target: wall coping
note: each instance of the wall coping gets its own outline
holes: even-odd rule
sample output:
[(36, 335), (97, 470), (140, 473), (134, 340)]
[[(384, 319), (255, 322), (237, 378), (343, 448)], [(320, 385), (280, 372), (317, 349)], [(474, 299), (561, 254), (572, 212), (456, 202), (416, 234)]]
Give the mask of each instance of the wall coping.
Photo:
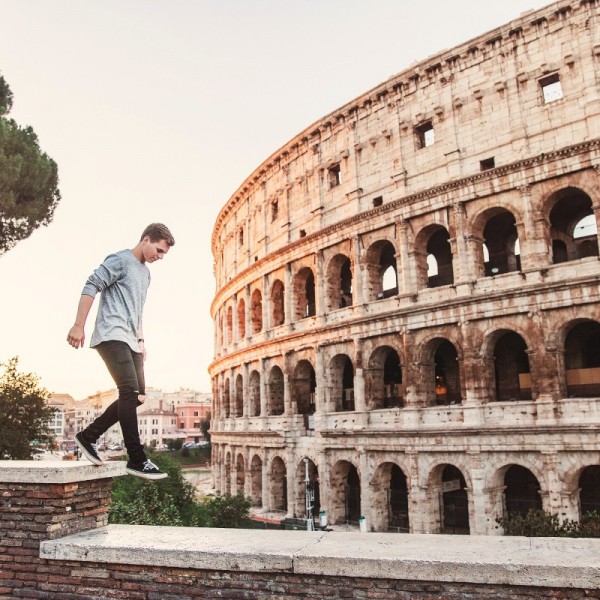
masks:
[(600, 589), (600, 539), (566, 538), (541, 538), (420, 534), (283, 531), (110, 525), (100, 528), (41, 543), (40, 555), (42, 559), (229, 571), (272, 572), (318, 575), (506, 585), (571, 588)]
[(87, 461), (38, 461), (16, 460), (0, 460), (0, 482), (7, 483), (38, 484), (42, 483), (51, 484), (62, 484), (116, 477), (126, 475), (125, 467), (126, 463), (122, 461), (109, 461), (97, 466)]

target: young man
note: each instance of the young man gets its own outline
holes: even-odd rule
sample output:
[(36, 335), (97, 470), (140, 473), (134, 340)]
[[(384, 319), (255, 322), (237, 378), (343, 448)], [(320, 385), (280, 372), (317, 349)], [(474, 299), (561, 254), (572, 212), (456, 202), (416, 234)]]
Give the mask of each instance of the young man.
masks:
[(170, 230), (163, 224), (153, 223), (144, 230), (138, 244), (132, 250), (123, 250), (108, 256), (87, 280), (80, 299), (75, 323), (68, 333), (67, 342), (76, 349), (84, 345), (85, 337), (85, 324), (96, 294), (100, 292), (100, 302), (90, 346), (96, 349), (105, 363), (118, 389), (118, 399), (107, 408), (105, 412), (86, 428), (77, 434), (75, 440), (84, 455), (95, 465), (103, 463), (96, 451), (96, 441), (111, 427), (119, 421), (129, 458), (126, 469), (129, 474), (148, 479), (161, 479), (167, 477), (146, 456), (139, 437), (137, 418), (137, 406), (145, 401), (145, 382), (143, 364), (146, 354), (142, 325), (142, 313), (148, 287), (150, 283), (150, 272), (147, 265), (163, 258), (175, 242)]

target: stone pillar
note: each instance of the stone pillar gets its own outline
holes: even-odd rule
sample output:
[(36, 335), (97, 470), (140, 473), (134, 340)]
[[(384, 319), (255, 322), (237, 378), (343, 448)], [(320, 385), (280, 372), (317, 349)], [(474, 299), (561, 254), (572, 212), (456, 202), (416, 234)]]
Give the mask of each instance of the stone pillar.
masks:
[(268, 416), (267, 410), (268, 396), (268, 374), (266, 370), (266, 359), (262, 358), (261, 361), (261, 367), (260, 390), (260, 416), (264, 417)]
[(243, 386), (243, 415), (246, 419), (250, 414), (250, 395), (249, 372), (249, 364), (245, 362), (242, 366)]
[(325, 273), (323, 250), (319, 250), (316, 254), (315, 267), (315, 277), (316, 281), (315, 298), (316, 303), (315, 312), (319, 322), (323, 323), (325, 321), (326, 313), (325, 290), (325, 282), (326, 278)]
[(564, 517), (562, 514), (562, 493), (563, 491), (560, 477), (558, 471), (558, 458), (556, 454), (552, 452), (542, 452), (545, 466), (544, 471), (546, 475), (548, 488), (544, 493), (543, 488), (543, 482), (540, 482), (542, 489), (541, 493), (543, 502), (543, 509), (552, 514), (558, 514), (561, 521), (564, 521)]
[(248, 284), (244, 289), (245, 297), (245, 330), (246, 338), (250, 338), (253, 334), (251, 318), (251, 303), (250, 288)]
[(287, 364), (286, 369), (283, 374), (283, 389), (284, 415), (288, 416), (293, 414), (292, 407), (291, 395), (290, 384), (290, 379), (289, 375), (287, 371)]
[(237, 451), (233, 446), (231, 449), (231, 457), (230, 480), (230, 491), (231, 495), (236, 495), (238, 490), (237, 483), (237, 476), (238, 472), (237, 467)]
[(295, 516), (295, 508), (296, 488), (297, 484), (295, 476), (295, 465), (293, 465), (288, 453), (286, 464), (286, 480), (287, 508), (286, 518), (291, 518)]
[(353, 305), (358, 305), (366, 302), (367, 301), (364, 297), (363, 293), (364, 291), (363, 287), (362, 264), (360, 245), (361, 243), (360, 236), (356, 235), (353, 239), (353, 261), (352, 259), (353, 267), (353, 288), (352, 292), (353, 300)]
[(263, 278), (262, 293), (262, 331), (264, 332), (272, 327), (271, 320), (271, 300), (269, 291), (269, 287), (268, 276), (264, 274)]
[(362, 344), (361, 340), (356, 340), (355, 368), (354, 387), (354, 392), (355, 412), (364, 412), (367, 410), (365, 394), (365, 383), (362, 356)]
[(317, 467), (318, 471), (320, 502), (320, 510), (326, 512), (329, 520), (331, 517), (331, 500), (330, 477), (329, 469), (326, 452), (323, 450), (318, 453)]
[(399, 288), (399, 292), (406, 294), (414, 294), (417, 290), (415, 274), (413, 269), (415, 265), (411, 261), (409, 256), (408, 233), (407, 221), (403, 219), (397, 222), (397, 236), (399, 248), (398, 256), (400, 264), (400, 277), (398, 281)]
[(364, 448), (360, 447), (358, 449), (359, 460), (360, 478), (361, 504), (360, 508), (361, 516), (367, 517), (367, 531), (371, 531), (373, 524), (368, 522), (368, 516), (372, 509), (371, 488), (370, 482), (371, 476), (369, 466), (368, 456)]
[(316, 399), (315, 397), (316, 408), (315, 412), (320, 413), (327, 412), (326, 401), (326, 388), (327, 382), (324, 365), (323, 348), (318, 346), (317, 347), (315, 353), (315, 367), (316, 389)]
[(238, 308), (237, 295), (234, 295), (232, 302), (233, 303), (232, 310), (232, 340), (235, 347), (239, 341), (239, 329), (237, 309)]
[(539, 214), (532, 205), (531, 188), (528, 184), (519, 188), (519, 192), (521, 196), (521, 201), (520, 205), (524, 208), (523, 213), (523, 228), (518, 228), (521, 256), (521, 270), (525, 270), (544, 267), (552, 263), (551, 249), (545, 237), (544, 232), (548, 224), (546, 218)]
[(269, 467), (268, 461), (266, 456), (263, 457), (262, 480), (262, 502), (263, 512), (269, 512), (272, 507), (270, 506), (271, 502), (270, 496), (271, 488), (270, 484)]
[(469, 260), (468, 251), (465, 239), (466, 229), (464, 214), (465, 210), (464, 203), (459, 203), (454, 205), (455, 237), (453, 260), (455, 267), (454, 280), (456, 284), (465, 283), (475, 278), (473, 273), (469, 269), (472, 264)]
[(292, 328), (292, 313), (293, 291), (293, 283), (291, 271), (291, 264), (287, 263), (285, 270), (285, 275), (284, 306), (285, 322), (289, 330)]
[(470, 465), (471, 488), (468, 492), (470, 535), (487, 535), (492, 534), (495, 527), (495, 523), (490, 523), (486, 508), (485, 479), (485, 465), (479, 452), (468, 453)]

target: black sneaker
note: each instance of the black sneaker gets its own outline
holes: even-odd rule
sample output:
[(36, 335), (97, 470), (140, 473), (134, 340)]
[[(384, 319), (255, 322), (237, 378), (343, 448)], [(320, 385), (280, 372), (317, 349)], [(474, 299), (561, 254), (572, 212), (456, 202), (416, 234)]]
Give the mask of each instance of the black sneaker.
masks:
[(168, 474), (161, 471), (151, 460), (147, 459), (145, 462), (137, 465), (128, 462), (126, 466), (126, 472), (132, 475), (151, 480), (159, 480), (168, 477)]
[(77, 445), (85, 457), (95, 465), (100, 465), (104, 463), (97, 453), (97, 444), (87, 442), (83, 437), (82, 432), (78, 432), (75, 437), (75, 441)]

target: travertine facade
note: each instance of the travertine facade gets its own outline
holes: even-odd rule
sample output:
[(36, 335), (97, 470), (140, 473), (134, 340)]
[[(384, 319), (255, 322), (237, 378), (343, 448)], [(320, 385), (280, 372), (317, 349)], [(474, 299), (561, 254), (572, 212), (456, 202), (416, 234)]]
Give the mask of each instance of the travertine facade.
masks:
[(600, 272), (597, 225), (600, 208), (600, 10), (595, 0), (557, 2), (408, 69), (315, 123), (266, 160), (245, 181), (219, 214), (213, 236), (217, 290), (212, 309), (215, 325), (215, 358), (210, 368), (213, 383), (212, 438), (216, 488), (222, 492), (242, 490), (264, 509), (302, 518), (305, 513), (305, 464), (316, 493), (316, 511), (326, 511), (330, 523), (356, 522), (363, 514), (370, 531), (497, 533), (496, 517), (538, 506), (572, 519), (600, 505)]

